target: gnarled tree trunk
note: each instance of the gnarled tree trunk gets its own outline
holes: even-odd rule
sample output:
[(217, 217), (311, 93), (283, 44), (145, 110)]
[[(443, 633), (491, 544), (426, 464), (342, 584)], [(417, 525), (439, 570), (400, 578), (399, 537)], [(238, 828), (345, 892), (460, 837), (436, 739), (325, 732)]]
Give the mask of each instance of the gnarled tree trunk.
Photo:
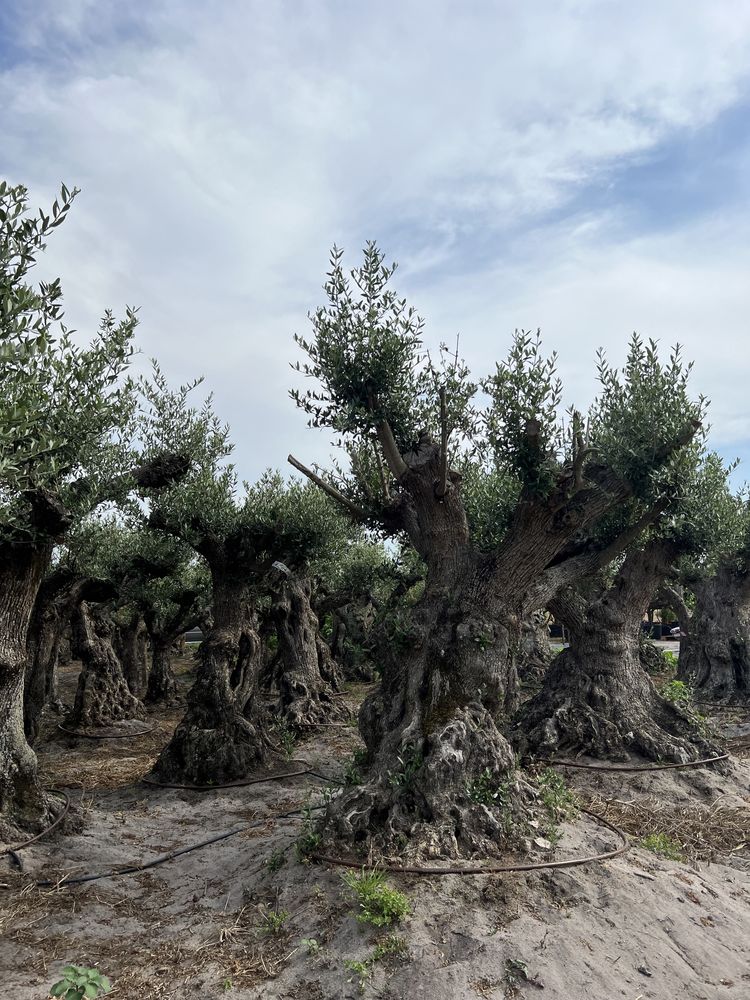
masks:
[(332, 612), (332, 634), (330, 648), (335, 661), (340, 665), (344, 678), (353, 681), (372, 681), (375, 674), (375, 665), (371, 656), (372, 632), (376, 619), (376, 609), (370, 601), (364, 602), (353, 601), (345, 605), (334, 608)]
[(216, 558), (212, 566), (213, 590), (213, 626), (197, 651), (199, 665), (196, 680), (187, 697), (186, 713), (154, 766), (154, 774), (160, 781), (196, 784), (218, 784), (242, 778), (265, 761), (272, 748), (265, 734), (256, 692), (262, 657), (261, 646), (249, 600), (246, 581), (227, 570), (224, 560)]
[(627, 760), (632, 752), (651, 759), (684, 762), (719, 752), (701, 733), (696, 721), (686, 711), (662, 698), (640, 664), (641, 619), (652, 595), (667, 574), (674, 556), (670, 545), (657, 541), (629, 555), (613, 583), (587, 596), (573, 589), (559, 594), (550, 604), (552, 611), (570, 629), (570, 646), (555, 658), (542, 689), (519, 713), (518, 744), (525, 754), (589, 754), (602, 759)]
[(50, 560), (52, 544), (39, 547), (2, 545), (0, 551), (0, 838), (13, 838), (17, 830), (32, 829), (45, 821), (47, 808), (37, 774), (37, 760), (25, 737), (23, 714), (24, 675), (27, 659), (28, 628), (40, 584)]
[[(61, 568), (48, 575), (41, 585), (34, 608), (30, 625), (27, 645), (28, 657), (25, 681), (24, 704), (24, 720), (27, 737), (31, 743), (37, 737), (40, 718), (46, 705), (55, 703), (57, 699), (57, 670), (61, 648), (71, 624), (72, 614), (82, 600), (103, 601), (114, 597), (114, 587), (107, 581), (94, 578), (76, 576), (66, 569)], [(62, 711), (62, 706), (58, 703), (55, 708)]]
[(750, 573), (732, 566), (723, 565), (719, 568), (715, 576), (695, 582), (692, 586), (696, 599), (695, 610), (689, 621), (688, 634), (681, 639), (678, 672), (679, 679), (693, 687), (696, 697), (702, 700), (732, 703), (746, 702), (750, 697)]
[(148, 635), (145, 623), (139, 614), (134, 614), (130, 621), (125, 624), (116, 626), (114, 647), (121, 664), (124, 675), (130, 691), (136, 698), (142, 698), (147, 687), (149, 671), (148, 667), (147, 648)]
[(536, 611), (523, 619), (521, 627), (521, 634), (517, 659), (517, 667), (519, 678), (522, 684), (534, 687), (541, 683), (546, 672), (553, 658), (551, 647), (547, 614), (543, 611)]
[(276, 628), (279, 655), (277, 674), (279, 693), (279, 712), (290, 727), (304, 728), (320, 722), (349, 717), (348, 709), (333, 695), (340, 685), (338, 669), (328, 646), (319, 634), (319, 623), (310, 603), (310, 581), (288, 570), (277, 570), (277, 579), (273, 605), (273, 616)]
[(74, 640), (84, 665), (79, 678), (74, 707), (68, 719), (70, 725), (81, 727), (98, 726), (109, 726), (121, 721), (145, 718), (145, 710), (142, 704), (131, 692), (125, 679), (121, 664), (114, 650), (112, 643), (114, 628), (102, 609), (92, 610), (84, 600), (73, 614)]
[(174, 645), (174, 638), (151, 633), (151, 667), (148, 678), (145, 700), (147, 704), (172, 702), (177, 698), (178, 690), (177, 680), (172, 667), (172, 652)]
[(361, 785), (346, 791), (329, 806), (323, 828), (326, 834), (347, 842), (370, 842), (386, 849), (399, 849), (415, 855), (447, 856), (496, 854), (509, 844), (518, 843), (527, 830), (526, 822), (533, 814), (534, 793), (515, 771), (513, 750), (497, 728), (496, 717), (502, 712), (515, 685), (514, 655), (519, 639), (518, 618), (497, 602), (479, 561), (468, 555), (462, 566), (446, 560), (446, 579), (433, 589), (429, 585), (421, 602), (396, 627), (389, 654), (383, 658), (381, 685), (362, 704), (358, 723), (368, 751), (368, 768)]

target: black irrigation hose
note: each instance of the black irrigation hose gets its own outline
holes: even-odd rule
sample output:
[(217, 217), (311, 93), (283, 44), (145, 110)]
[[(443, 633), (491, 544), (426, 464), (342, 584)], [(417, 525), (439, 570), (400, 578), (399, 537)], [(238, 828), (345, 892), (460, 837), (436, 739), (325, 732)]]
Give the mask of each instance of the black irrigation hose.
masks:
[(725, 753), (701, 760), (677, 763), (642, 765), (611, 765), (591, 764), (555, 759), (550, 759), (544, 762), (551, 766), (559, 766), (577, 769), (599, 771), (615, 773), (620, 772), (628, 773), (658, 771), (670, 769), (680, 769), (691, 768), (728, 759), (730, 755)]
[[(63, 888), (103, 879), (142, 872), (166, 863), (179, 857), (201, 848), (227, 839), (245, 831), (265, 824), (270, 821), (274, 821), (305, 813), (307, 809), (295, 809), (287, 812), (266, 817), (214, 836), (194, 844), (167, 853), (147, 862), (101, 873), (94, 873), (72, 878), (63, 877), (59, 880), (39, 880), (32, 883), (39, 888)], [(324, 806), (315, 806), (311, 810), (324, 808)]]
[[(450, 875), (469, 876), (498, 874), (533, 871), (537, 870), (570, 868), (611, 859), (619, 856), (630, 850), (630, 844), (626, 833), (603, 817), (582, 807), (580, 811), (590, 816), (619, 836), (623, 842), (618, 848), (602, 853), (560, 861), (506, 865), (446, 867), (424, 867), (391, 865), (378, 863), (375, 868), (391, 873), (425, 876), (446, 876)], [(318, 862), (351, 869), (362, 869), (362, 861), (334, 858), (326, 855), (312, 854), (311, 859)]]
[[(271, 774), (257, 778), (239, 779), (231, 782), (207, 785), (169, 783), (160, 782), (146, 775), (140, 780), (144, 783), (155, 787), (196, 791), (209, 791), (229, 788), (250, 786), (255, 784), (315, 773), (305, 769), (281, 774)], [(316, 778), (322, 776), (315, 774)]]
[(0, 856), (11, 855), (27, 847), (40, 840), (47, 835), (60, 824), (67, 814), (70, 807), (70, 800), (68, 794), (62, 790), (45, 788), (44, 791), (53, 794), (61, 795), (64, 801), (62, 810), (56, 817), (52, 824), (34, 837), (22, 843), (6, 849), (0, 852)]
[(63, 732), (73, 737), (97, 740), (105, 740), (131, 738), (143, 736), (153, 731), (155, 727), (152, 725), (144, 729), (137, 732), (108, 735), (100, 734), (94, 734), (68, 729), (60, 722), (57, 727)]

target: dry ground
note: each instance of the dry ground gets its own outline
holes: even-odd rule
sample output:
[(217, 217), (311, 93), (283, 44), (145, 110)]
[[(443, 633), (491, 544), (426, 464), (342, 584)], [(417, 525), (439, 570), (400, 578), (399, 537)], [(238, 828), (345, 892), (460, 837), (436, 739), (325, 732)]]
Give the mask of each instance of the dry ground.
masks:
[[(23, 850), (24, 871), (18, 873), (4, 858), (0, 872), (0, 982), (13, 1000), (42, 1000), (64, 964), (93, 965), (111, 977), (116, 998), (265, 998), (319, 1000), (366, 997), (397, 1000), (537, 997), (547, 1000), (718, 1000), (744, 1000), (750, 996), (750, 764), (739, 756), (730, 778), (706, 768), (624, 776), (571, 770), (565, 775), (583, 800), (625, 828), (635, 839), (665, 832), (679, 845), (683, 861), (669, 861), (637, 845), (621, 858), (583, 868), (488, 877), (423, 879), (393, 875), (390, 882), (409, 896), (412, 914), (401, 927), (379, 931), (356, 921), (356, 908), (337, 871), (299, 862), (293, 849), (302, 824), (299, 815), (278, 820), (278, 814), (320, 801), (322, 782), (309, 776), (205, 793), (150, 788), (140, 782), (181, 713), (177, 710), (151, 718), (157, 729), (139, 740), (94, 743), (66, 738), (51, 721), (38, 750), (47, 782), (69, 788), (81, 828)], [(321, 729), (294, 747), (294, 759), (279, 766), (294, 771), (302, 763), (327, 776), (339, 774), (359, 742), (355, 729)], [(32, 887), (32, 880), (108, 870), (147, 859), (254, 821), (259, 825), (146, 872), (49, 890)], [(615, 837), (582, 816), (566, 825), (556, 858), (592, 853), (615, 847)], [(750, 731), (743, 713), (721, 713), (721, 724), (733, 737)], [(383, 942), (391, 953), (355, 971), (346, 962), (366, 962)]]

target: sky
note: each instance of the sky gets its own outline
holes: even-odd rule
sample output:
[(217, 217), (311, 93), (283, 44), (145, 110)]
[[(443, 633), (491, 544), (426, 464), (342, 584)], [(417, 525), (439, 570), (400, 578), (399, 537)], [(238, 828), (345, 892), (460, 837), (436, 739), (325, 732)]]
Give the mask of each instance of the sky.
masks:
[(366, 240), (374, 239), (399, 266), (394, 285), (425, 318), (427, 344), (456, 341), (478, 376), (506, 354), (514, 329), (541, 329), (545, 347), (558, 352), (566, 402), (586, 406), (595, 390), (595, 350), (601, 346), (620, 365), (633, 330), (667, 348), (678, 341), (695, 364), (693, 386), (710, 398), (711, 442), (725, 457), (744, 459), (738, 477), (750, 480), (750, 343), (750, 3), (733, 0), (537, 0), (533, 3), (442, 0), (275, 0), (3, 0), (0, 4), (0, 177), (28, 186), (33, 204), (49, 206), (62, 182), (82, 188), (66, 224), (56, 231), (37, 274), (62, 277), (68, 323), (87, 336), (106, 307), (139, 306), (140, 366), (155, 356), (173, 384), (202, 374), (219, 416), (231, 426), (239, 475), (251, 480), (269, 466), (284, 468), (288, 451), (304, 461), (326, 463), (329, 444), (287, 397), (295, 377), (288, 366), (302, 357), (291, 336), (309, 332), (308, 311), (320, 304), (330, 248), (338, 243), (353, 267)]

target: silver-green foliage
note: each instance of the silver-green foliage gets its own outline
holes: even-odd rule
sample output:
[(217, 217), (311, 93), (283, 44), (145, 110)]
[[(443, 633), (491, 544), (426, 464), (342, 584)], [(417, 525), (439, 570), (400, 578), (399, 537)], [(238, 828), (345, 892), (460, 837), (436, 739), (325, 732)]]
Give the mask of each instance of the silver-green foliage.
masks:
[(135, 401), (132, 384), (125, 376), (133, 351), (132, 340), (137, 320), (132, 310), (119, 322), (107, 311), (94, 339), (83, 348), (63, 322), (62, 292), (59, 280), (32, 285), (28, 277), (51, 232), (64, 221), (77, 192), (63, 187), (48, 216), (41, 209), (37, 217), (30, 212), (26, 188), (0, 182), (0, 443), (0, 537), (29, 541), (40, 528), (32, 515), (32, 498), (46, 492), (61, 498), (67, 508), (86, 507), (96, 495), (99, 485), (118, 471), (128, 446), (126, 426), (132, 417)]

